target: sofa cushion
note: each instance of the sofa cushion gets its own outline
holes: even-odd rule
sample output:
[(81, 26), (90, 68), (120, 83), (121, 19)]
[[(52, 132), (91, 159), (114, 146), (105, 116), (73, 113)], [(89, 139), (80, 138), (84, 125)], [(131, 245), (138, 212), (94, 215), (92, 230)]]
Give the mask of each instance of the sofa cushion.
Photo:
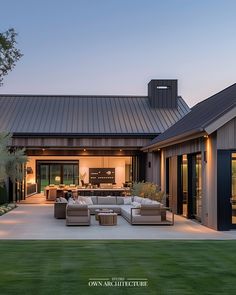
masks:
[(152, 200), (152, 204), (161, 204), (161, 203), (155, 200)]
[(68, 204), (67, 207), (67, 211), (74, 211), (87, 210), (88, 208), (88, 206), (86, 205), (72, 204)]
[(97, 196), (93, 196), (91, 197), (93, 204), (97, 204)]
[(116, 197), (115, 197), (109, 196), (111, 197), (98, 197), (97, 200), (98, 200), (97, 204), (110, 205), (115, 205), (116, 203)]
[(87, 205), (93, 205), (93, 201), (92, 201), (91, 197), (83, 197), (83, 199)]
[(140, 206), (142, 205), (138, 202), (133, 201), (131, 204), (135, 207), (138, 208), (142, 207)]
[(86, 205), (81, 205), (75, 204), (71, 205), (69, 204), (66, 209), (66, 215), (69, 216), (87, 216), (89, 214), (88, 210), (88, 206)]
[(56, 200), (57, 203), (67, 203), (67, 200), (63, 197), (57, 197)]
[(117, 205), (123, 205), (124, 203), (124, 197), (119, 197), (118, 195), (116, 199), (117, 201)]
[(138, 196), (134, 196), (134, 197), (133, 201), (141, 203), (143, 199), (143, 198)]
[(132, 198), (130, 197), (124, 197), (124, 205), (131, 205), (132, 202)]
[(160, 224), (161, 222), (161, 215), (150, 216), (134, 215), (133, 214), (132, 220), (132, 224)]
[(161, 215), (161, 211), (160, 208), (161, 208), (159, 204), (144, 204), (146, 205), (141, 204), (140, 213), (143, 216), (152, 216)]
[(131, 220), (131, 208), (134, 206), (130, 205), (124, 205), (122, 206), (121, 207), (121, 215), (126, 219), (129, 221)]
[(151, 200), (148, 198), (143, 198), (141, 202), (141, 204), (152, 204), (152, 200)]
[(75, 204), (76, 203), (74, 199), (71, 197), (68, 199), (68, 204)]

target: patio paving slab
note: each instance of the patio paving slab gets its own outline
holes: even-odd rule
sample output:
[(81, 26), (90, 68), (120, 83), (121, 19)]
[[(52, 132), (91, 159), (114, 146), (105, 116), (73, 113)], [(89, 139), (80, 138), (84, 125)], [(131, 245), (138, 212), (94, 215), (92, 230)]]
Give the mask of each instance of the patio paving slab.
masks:
[(65, 220), (55, 219), (53, 215), (54, 209), (53, 204), (37, 204), (33, 205), (29, 204), (20, 204), (17, 208), (2, 216), (0, 216), (0, 239), (67, 239), (90, 240), (103, 239), (103, 240), (116, 239), (194, 239), (202, 240), (200, 239), (221, 239), (225, 240), (232, 239), (236, 239), (236, 231), (218, 232), (201, 225), (198, 223), (179, 216), (175, 216), (175, 226), (153, 226), (145, 225), (141, 226), (137, 225), (133, 226), (128, 223), (123, 217), (118, 216), (118, 224), (115, 226), (100, 226), (93, 215), (91, 218), (91, 226), (77, 226), (69, 227), (65, 225)]

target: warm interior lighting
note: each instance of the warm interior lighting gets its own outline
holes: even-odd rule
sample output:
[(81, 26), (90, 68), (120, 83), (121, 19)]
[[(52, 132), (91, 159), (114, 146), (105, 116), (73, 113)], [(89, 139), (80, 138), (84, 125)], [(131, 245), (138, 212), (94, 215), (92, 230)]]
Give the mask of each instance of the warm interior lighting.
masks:
[(43, 151), (45, 151), (44, 147), (42, 150)]
[(208, 135), (204, 135), (204, 138), (208, 138)]
[(159, 151), (162, 149), (158, 148), (158, 152)]
[(121, 152), (122, 152), (122, 149), (118, 150)]
[(86, 149), (83, 149), (84, 152), (86, 152)]
[(59, 182), (61, 179), (61, 177), (60, 176), (56, 176), (55, 178), (56, 179), (54, 180)]

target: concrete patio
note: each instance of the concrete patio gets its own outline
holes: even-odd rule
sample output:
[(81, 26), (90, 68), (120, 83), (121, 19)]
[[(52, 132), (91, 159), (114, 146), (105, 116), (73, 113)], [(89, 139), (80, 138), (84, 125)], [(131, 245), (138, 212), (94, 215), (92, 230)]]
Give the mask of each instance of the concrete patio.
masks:
[(0, 239), (227, 239), (236, 239), (236, 231), (219, 232), (212, 230), (193, 221), (183, 218), (179, 216), (175, 216), (175, 226), (132, 226), (124, 219), (120, 215), (118, 218), (118, 226), (99, 226), (93, 215), (91, 219), (91, 226), (81, 226), (69, 227), (65, 226), (65, 220), (58, 220), (53, 217), (53, 204), (37, 204), (33, 205), (29, 204), (21, 204), (17, 208), (2, 216), (0, 216)]

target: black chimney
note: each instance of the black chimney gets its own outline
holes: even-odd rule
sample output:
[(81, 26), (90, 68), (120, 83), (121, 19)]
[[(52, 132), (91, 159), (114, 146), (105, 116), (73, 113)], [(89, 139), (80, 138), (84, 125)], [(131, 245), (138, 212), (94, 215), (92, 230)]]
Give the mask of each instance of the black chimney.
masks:
[(148, 84), (148, 95), (151, 106), (151, 107), (156, 108), (177, 108), (177, 103), (178, 97), (177, 99), (178, 94), (177, 85), (177, 80), (151, 80)]

